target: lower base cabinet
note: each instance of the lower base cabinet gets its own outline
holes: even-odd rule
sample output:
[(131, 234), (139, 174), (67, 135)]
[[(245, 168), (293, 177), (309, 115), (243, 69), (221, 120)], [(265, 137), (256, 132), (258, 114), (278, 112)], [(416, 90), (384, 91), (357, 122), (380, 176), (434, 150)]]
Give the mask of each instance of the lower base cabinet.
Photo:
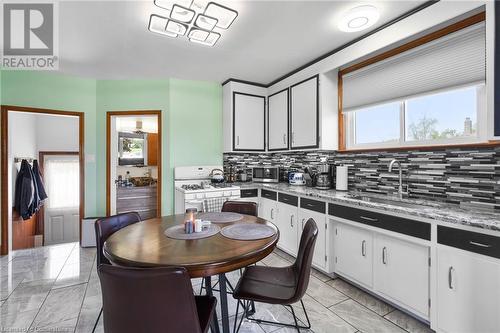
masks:
[(373, 233), (366, 230), (342, 223), (335, 223), (334, 249), (335, 257), (334, 263), (335, 267), (335, 272), (347, 278), (351, 279), (358, 284), (371, 289), (373, 285)]
[(277, 210), (276, 205), (276, 201), (271, 199), (261, 198), (260, 201), (258, 209), (258, 216), (262, 218), (276, 224)]
[(299, 231), (298, 240), (300, 243), (300, 238), (304, 227), (308, 219), (312, 218), (316, 223), (318, 230), (318, 235), (316, 240), (314, 252), (312, 261), (312, 265), (325, 271), (329, 271), (328, 263), (327, 248), (328, 250), (327, 241), (327, 234), (326, 215), (321, 213), (316, 212), (305, 209), (299, 209)]
[(280, 232), (280, 238), (278, 242), (278, 246), (283, 250), (288, 253), (295, 256), (298, 250), (298, 238), (299, 228), (297, 220), (298, 220), (298, 210), (296, 206), (291, 205), (280, 202), (277, 203), (278, 212), (278, 216), (276, 224)]
[(430, 296), (429, 289), (429, 261), (430, 251), (429, 247), (409, 242), (379, 234), (376, 234), (374, 244), (374, 289), (390, 299), (404, 306), (421, 317), (427, 319), (429, 316), (429, 300)]
[(437, 258), (437, 331), (449, 333), (495, 333), (500, 332), (500, 262), (496, 259), (438, 244)]

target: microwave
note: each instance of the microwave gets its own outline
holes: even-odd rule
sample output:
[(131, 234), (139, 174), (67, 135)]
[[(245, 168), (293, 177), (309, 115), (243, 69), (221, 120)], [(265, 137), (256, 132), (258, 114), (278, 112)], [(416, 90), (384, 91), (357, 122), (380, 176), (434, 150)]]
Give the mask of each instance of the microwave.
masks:
[(279, 182), (279, 167), (253, 167), (252, 170), (252, 178), (253, 182), (271, 183), (275, 183)]

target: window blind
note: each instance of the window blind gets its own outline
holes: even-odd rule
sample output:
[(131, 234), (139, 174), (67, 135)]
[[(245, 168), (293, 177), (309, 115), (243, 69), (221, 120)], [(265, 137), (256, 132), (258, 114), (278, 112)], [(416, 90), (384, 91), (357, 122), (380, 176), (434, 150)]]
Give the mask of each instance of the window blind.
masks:
[(485, 23), (481, 22), (397, 55), (347, 74), (343, 76), (343, 112), (350, 111), (361, 107), (386, 102), (450, 87), (459, 86), (477, 82), (485, 81), (486, 71), (486, 40)]

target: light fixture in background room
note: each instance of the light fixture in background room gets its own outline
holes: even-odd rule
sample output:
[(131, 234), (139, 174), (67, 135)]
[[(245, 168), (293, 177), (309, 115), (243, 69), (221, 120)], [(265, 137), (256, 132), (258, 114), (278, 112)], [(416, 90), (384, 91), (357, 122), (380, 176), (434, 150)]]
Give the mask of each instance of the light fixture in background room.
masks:
[(370, 5), (364, 5), (356, 7), (349, 10), (343, 14), (338, 23), (338, 27), (341, 31), (348, 32), (355, 32), (359, 31), (364, 30), (374, 25), (378, 20), (380, 15), (377, 7)]
[(149, 29), (150, 31), (171, 37), (186, 36), (191, 42), (210, 46), (214, 46), (221, 36), (221, 32), (228, 29), (232, 24), (238, 15), (238, 12), (230, 8), (214, 2), (208, 2), (204, 0), (155, 0), (154, 4), (166, 14), (162, 15), (153, 14), (150, 16)]

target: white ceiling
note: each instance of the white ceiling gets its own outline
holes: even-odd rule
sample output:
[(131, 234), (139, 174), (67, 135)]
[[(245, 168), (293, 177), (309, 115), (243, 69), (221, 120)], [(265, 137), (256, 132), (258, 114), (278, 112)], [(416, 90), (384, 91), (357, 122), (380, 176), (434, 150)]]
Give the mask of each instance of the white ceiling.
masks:
[(268, 83), (306, 63), (368, 32), (345, 33), (338, 30), (335, 19), (344, 11), (357, 5), (371, 3), (379, 8), (381, 15), (379, 22), (369, 29), (374, 29), (425, 2), (421, 1), (224, 1), (216, 1), (237, 10), (239, 14), (232, 26), (224, 33), (214, 48), (188, 42), (184, 37), (174, 39), (149, 32), (147, 28), (150, 14), (162, 14), (162, 10), (153, 4), (153, 0), (119, 1), (64, 1), (60, 3), (59, 39), (60, 72), (87, 77), (102, 79), (161, 78), (173, 77), (182, 79), (203, 80), (221, 82), (230, 77), (263, 83)]

